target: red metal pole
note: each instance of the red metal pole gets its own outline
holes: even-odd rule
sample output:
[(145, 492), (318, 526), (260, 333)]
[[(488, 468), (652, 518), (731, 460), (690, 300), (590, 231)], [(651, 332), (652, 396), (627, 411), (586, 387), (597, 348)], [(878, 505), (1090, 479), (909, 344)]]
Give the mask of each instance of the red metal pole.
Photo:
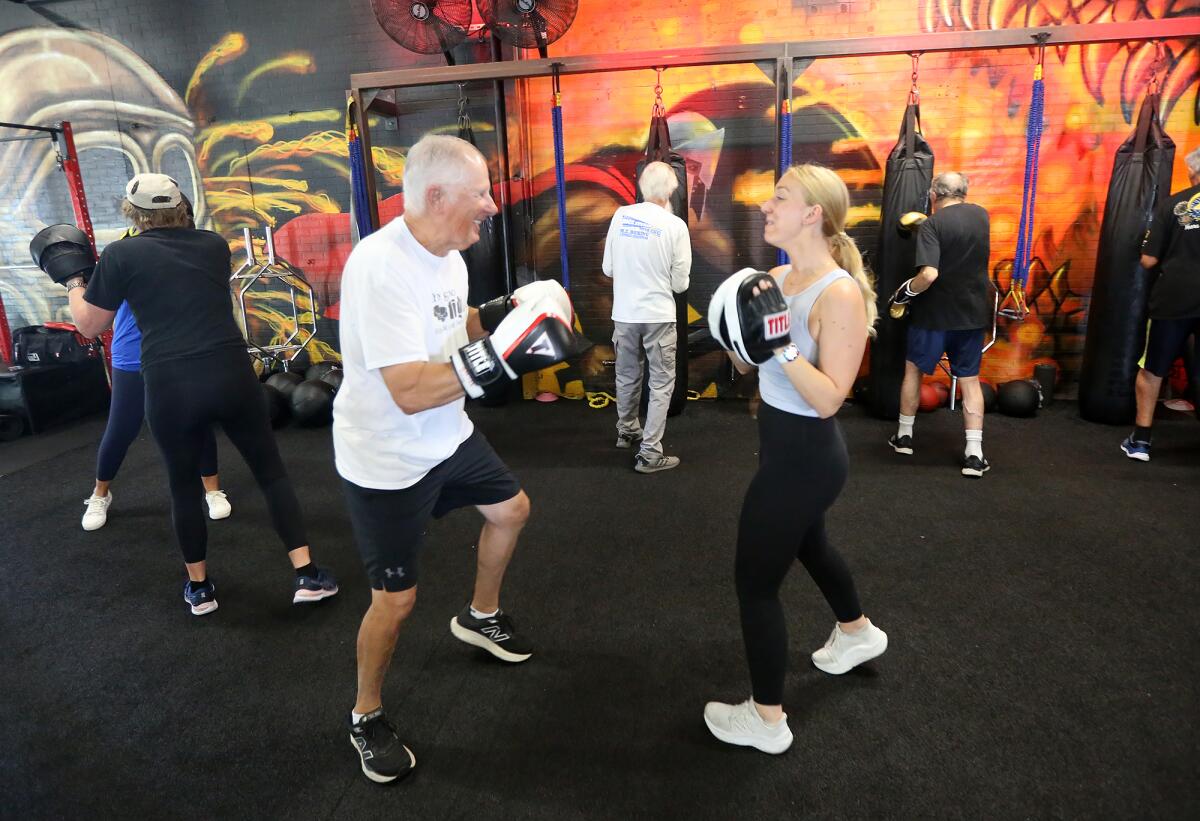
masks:
[[(63, 121), (61, 125), (65, 151), (62, 164), (69, 188), (76, 223), (87, 235), (92, 246), (93, 254), (97, 256), (94, 231), (89, 212), (71, 125), (68, 121)], [(99, 335), (103, 345), (106, 366), (111, 380), (111, 348), (112, 332), (110, 328)]]
[(0, 358), (4, 364), (11, 364), (13, 360), (12, 341), (11, 333), (2, 296), (0, 293)]
[(67, 178), (72, 204), (77, 225), (87, 234), (92, 245), (93, 254), (96, 252), (94, 232), (88, 209), (86, 197), (74, 142), (72, 129), (69, 122), (65, 121), (61, 123), (65, 150), (62, 166)]

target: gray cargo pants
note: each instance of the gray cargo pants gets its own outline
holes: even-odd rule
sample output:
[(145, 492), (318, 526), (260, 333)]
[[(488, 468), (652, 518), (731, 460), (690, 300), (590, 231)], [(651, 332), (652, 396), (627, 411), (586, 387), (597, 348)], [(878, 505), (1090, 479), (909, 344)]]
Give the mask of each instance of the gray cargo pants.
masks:
[[(677, 340), (676, 323), (630, 323), (614, 321), (613, 343), (616, 355), (615, 376), (618, 415), (617, 432), (622, 435), (642, 435), (640, 454), (648, 460), (654, 460), (663, 456), (661, 441), (665, 428), (667, 414), (675, 383), (676, 351)], [(638, 415), (641, 397), (642, 377), (641, 353), (644, 347), (649, 368), (648, 388), (650, 392), (645, 427), (640, 426)]]

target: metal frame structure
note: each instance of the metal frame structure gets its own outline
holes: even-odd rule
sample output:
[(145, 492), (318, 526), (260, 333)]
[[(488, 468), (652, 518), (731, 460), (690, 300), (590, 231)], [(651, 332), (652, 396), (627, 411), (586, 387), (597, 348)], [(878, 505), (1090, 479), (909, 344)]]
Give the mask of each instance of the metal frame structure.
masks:
[[(281, 363), (283, 370), (289, 370), (290, 364), (316, 335), (316, 304), (314, 292), (303, 273), (281, 258), (276, 257), (272, 230), (268, 225), (265, 229), (266, 262), (259, 264), (254, 253), (250, 228), (243, 228), (243, 234), (246, 250), (246, 259), (230, 277), (229, 281), (236, 298), (248, 353), (261, 361), (267, 370), (271, 370), (276, 362)], [(282, 342), (259, 344), (254, 341), (246, 303), (248, 292), (262, 280), (277, 280), (288, 290), (292, 316), (291, 332)], [(307, 323), (300, 321), (304, 312), (297, 303), (297, 292), (309, 299), (308, 313), (312, 319)]]
[[(1047, 46), (1193, 38), (1200, 37), (1200, 16), (1148, 20), (968, 31), (727, 46), (604, 55), (583, 55), (454, 66), (435, 66), (351, 74), (350, 90), (355, 103), (355, 116), (363, 146), (372, 224), (379, 228), (377, 194), (367, 118), (370, 112), (396, 116), (396, 105), (378, 98), (381, 91), (400, 88), (488, 80), (496, 82), (499, 100), (502, 81), (552, 77), (556, 70), (560, 76), (659, 68), (707, 66), (775, 61), (779, 99), (790, 98), (796, 60), (1034, 47), (1043, 34)], [(502, 167), (507, 166), (508, 146), (501, 144)], [(778, 112), (776, 116), (777, 146), (779, 129)]]

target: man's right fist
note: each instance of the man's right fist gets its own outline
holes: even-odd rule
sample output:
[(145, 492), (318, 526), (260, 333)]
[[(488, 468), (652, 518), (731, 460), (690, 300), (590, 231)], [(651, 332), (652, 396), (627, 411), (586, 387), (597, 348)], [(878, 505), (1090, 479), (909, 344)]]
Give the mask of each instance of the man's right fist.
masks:
[(564, 317), (570, 327), (574, 327), (574, 314), (569, 295), (557, 280), (536, 280), (518, 288), (510, 294), (491, 300), (479, 306), (479, 314), (482, 327), (489, 332), (495, 331), (499, 324), (512, 309), (521, 304), (537, 302), (543, 299), (550, 299), (556, 304), (559, 314)]
[(907, 231), (911, 231), (917, 228), (927, 220), (928, 216), (922, 212), (912, 211), (904, 214), (900, 217), (899, 222), (901, 228)]
[(503, 393), (507, 388), (507, 382), (525, 373), (535, 371), (565, 360), (572, 349), (573, 332), (561, 310), (561, 303), (553, 297), (544, 297), (537, 301), (521, 303), (512, 308), (490, 335), (465, 345), (450, 358), (465, 393), (472, 398)]
[(912, 298), (919, 294), (911, 290), (912, 277), (903, 283), (900, 286), (889, 300), (889, 313), (892, 318), (899, 320), (905, 318), (908, 312), (910, 306), (909, 304)]

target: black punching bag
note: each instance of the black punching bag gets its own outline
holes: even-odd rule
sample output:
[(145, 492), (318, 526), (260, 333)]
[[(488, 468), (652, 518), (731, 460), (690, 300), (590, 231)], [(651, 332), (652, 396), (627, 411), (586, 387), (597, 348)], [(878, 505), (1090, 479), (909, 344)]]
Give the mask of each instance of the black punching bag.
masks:
[[(498, 224), (499, 215), (494, 215), (481, 223), (479, 230), (480, 239), (467, 249), (461, 252), (468, 271), (468, 304), (474, 307), (506, 293), (503, 256), (504, 252)], [(476, 142), (469, 120), (460, 120), (458, 136), (475, 146)]]
[(1160, 99), (1157, 94), (1147, 94), (1139, 111), (1135, 129), (1116, 152), (1102, 223), (1092, 297), (1090, 303), (1078, 394), (1080, 413), (1086, 420), (1107, 424), (1132, 424), (1136, 412), (1135, 379), (1146, 342), (1149, 293), (1153, 278), (1140, 264), (1141, 246), (1156, 207), (1169, 193), (1175, 143), (1164, 133), (1158, 114)]
[(876, 337), (871, 341), (869, 371), (869, 407), (874, 416), (894, 420), (899, 414), (899, 395), (905, 369), (907, 320), (897, 320), (889, 317), (888, 301), (897, 288), (915, 273), (916, 230), (905, 230), (900, 225), (900, 216), (913, 211), (927, 213), (934, 163), (934, 153), (920, 132), (919, 105), (910, 102), (906, 109), (900, 135), (886, 162), (878, 246), (874, 262), (879, 318)]
[[(635, 179), (639, 179), (644, 168), (650, 162), (659, 161), (667, 163), (675, 172), (679, 183), (671, 199), (672, 212), (686, 223), (688, 219), (688, 182), (685, 162), (682, 156), (672, 150), (668, 125), (665, 116), (653, 115), (651, 121), (645, 159), (638, 162)], [(687, 291), (675, 295), (677, 335), (675, 384), (668, 410), (668, 417), (681, 415), (686, 405), (688, 385), (688, 308)], [(643, 380), (643, 403), (648, 398), (649, 390), (647, 385), (648, 373), (647, 368)], [(637, 202), (643, 202), (640, 187), (637, 187)]]

